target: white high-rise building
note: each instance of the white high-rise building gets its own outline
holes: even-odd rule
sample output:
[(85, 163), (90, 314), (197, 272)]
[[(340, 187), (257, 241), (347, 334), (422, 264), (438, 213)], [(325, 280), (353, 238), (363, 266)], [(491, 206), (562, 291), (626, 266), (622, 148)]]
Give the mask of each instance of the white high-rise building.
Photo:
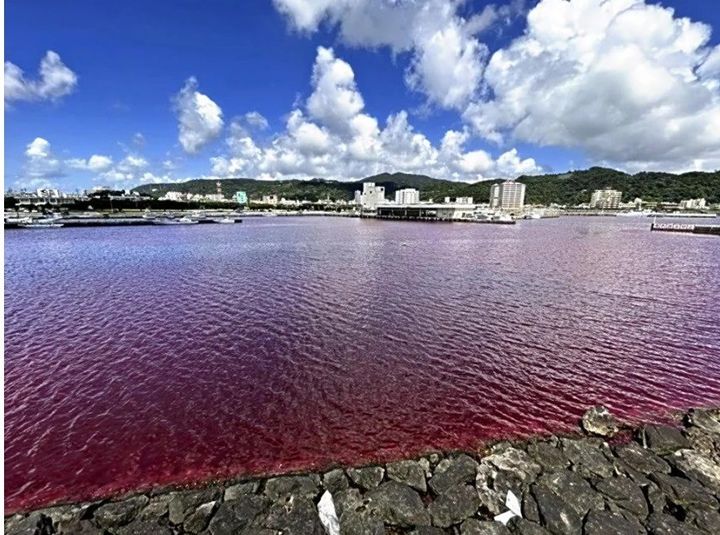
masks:
[(491, 187), (490, 202), (490, 207), (505, 210), (516, 210), (521, 209), (524, 205), (525, 192), (526, 186), (524, 184), (510, 180), (499, 184), (495, 184)]
[(602, 190), (597, 190), (592, 194), (589, 207), (599, 209), (615, 209), (619, 208), (622, 196), (622, 192), (620, 191), (606, 188)]
[(418, 204), (420, 199), (419, 194), (419, 190), (411, 188), (407, 188), (395, 191), (395, 203), (400, 204)]
[(363, 210), (375, 210), (379, 204), (383, 204), (385, 201), (385, 188), (381, 186), (376, 186), (375, 183), (369, 182), (365, 182), (363, 185), (363, 190), (360, 196), (360, 203)]

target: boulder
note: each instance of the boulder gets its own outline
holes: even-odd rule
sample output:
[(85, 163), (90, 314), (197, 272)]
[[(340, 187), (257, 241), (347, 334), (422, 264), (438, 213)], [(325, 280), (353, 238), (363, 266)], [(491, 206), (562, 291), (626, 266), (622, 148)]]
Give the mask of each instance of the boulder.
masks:
[(351, 468), (346, 471), (351, 480), (357, 485), (365, 490), (369, 490), (377, 487), (382, 482), (384, 475), (384, 468), (380, 466), (367, 466), (369, 467), (357, 468)]
[(225, 488), (223, 496), (223, 501), (232, 501), (237, 499), (241, 496), (256, 493), (259, 487), (259, 481), (250, 481), (235, 484)]
[(270, 508), (266, 517), (262, 522), (262, 526), (284, 535), (324, 535), (324, 528), (322, 527), (316, 507), (313, 501), (306, 497), (292, 495), (283, 502), (273, 503)]
[(420, 462), (409, 460), (390, 463), (386, 466), (388, 478), (395, 481), (408, 485), (423, 493), (427, 492), (426, 475), (426, 469)]
[(569, 461), (560, 448), (560, 441), (555, 438), (548, 440), (530, 442), (527, 446), (527, 454), (546, 471), (555, 471), (566, 468), (569, 464)]
[(322, 475), (322, 484), (324, 488), (332, 494), (345, 490), (349, 488), (349, 483), (347, 477), (342, 469), (333, 469)]
[(686, 425), (690, 427), (696, 427), (714, 435), (718, 439), (720, 439), (720, 409), (691, 409), (688, 413), (685, 418)]
[(196, 534), (201, 532), (206, 529), (212, 515), (216, 510), (218, 503), (217, 501), (211, 501), (197, 507), (195, 511), (188, 516), (183, 523), (183, 528), (186, 533)]
[(314, 475), (292, 476), (284, 476), (268, 479), (265, 484), (264, 494), (272, 500), (278, 500), (293, 495), (311, 499), (315, 499), (320, 493), (320, 487), (321, 483), (319, 475)]
[(523, 494), (530, 484), (536, 480), (542, 469), (525, 451), (512, 447), (505, 447), (501, 451), (483, 458), (477, 470), (476, 487), (482, 505), (493, 514), (498, 514), (504, 511), (507, 492), (511, 491), (519, 497)]
[(664, 474), (651, 474), (651, 478), (670, 502), (683, 508), (691, 506), (707, 506), (718, 509), (718, 501), (707, 489), (695, 481)]
[(459, 455), (451, 458), (444, 459), (438, 463), (428, 484), (431, 489), (437, 494), (441, 494), (451, 488), (463, 483), (472, 483), (476, 478), (478, 463), (468, 455), (464, 454)]
[(584, 535), (644, 535), (646, 532), (638, 520), (626, 517), (619, 513), (608, 511), (590, 511), (587, 516), (584, 526)]
[(641, 429), (641, 434), (648, 448), (659, 455), (666, 455), (680, 449), (686, 449), (691, 447), (690, 443), (678, 428), (662, 425), (646, 425)]
[(160, 494), (149, 498), (148, 504), (142, 509), (138, 515), (138, 519), (141, 521), (151, 521), (156, 522), (164, 516), (168, 515), (168, 507), (172, 498), (172, 494)]
[(570, 461), (572, 465), (572, 470), (577, 472), (584, 477), (611, 477), (614, 473), (614, 467), (612, 459), (612, 453), (608, 445), (600, 439), (595, 439), (585, 438), (583, 439), (561, 439), (562, 448), (565, 455)]
[(368, 509), (366, 500), (362, 497), (357, 489), (352, 488), (340, 491), (333, 496), (337, 515), (339, 519), (341, 535), (384, 535), (385, 531), (384, 524), (375, 511)]
[(603, 406), (597, 406), (586, 411), (582, 418), (581, 423), (582, 427), (587, 433), (604, 437), (613, 437), (619, 430), (619, 426), (617, 421), (607, 408)]
[(581, 533), (582, 525), (582, 515), (578, 513), (576, 509), (543, 483), (535, 483), (532, 487), (533, 494), (537, 502), (542, 520), (542, 524), (547, 530), (556, 535), (560, 535)]
[(168, 504), (169, 521), (175, 525), (179, 525), (183, 523), (187, 517), (195, 511), (201, 504), (210, 502), (219, 499), (221, 493), (220, 489), (213, 487), (204, 489), (174, 492), (170, 494), (171, 498)]
[(5, 528), (4, 533), (8, 535), (49, 535), (54, 533), (52, 521), (49, 517), (39, 511), (35, 511), (27, 515), (15, 515), (5, 519)]
[(649, 513), (648, 506), (645, 496), (640, 487), (627, 477), (620, 476), (599, 480), (595, 486), (598, 491), (610, 499), (615, 504), (619, 507), (643, 519), (647, 517)]
[(445, 535), (445, 530), (434, 526), (422, 526), (410, 532), (410, 535)]
[(99, 526), (106, 529), (113, 528), (127, 524), (134, 519), (141, 509), (147, 505), (149, 501), (148, 496), (140, 495), (125, 500), (107, 503), (98, 508), (94, 513), (93, 517)]
[(211, 535), (224, 535), (230, 533), (242, 532), (245, 528), (260, 526), (272, 503), (270, 499), (265, 496), (256, 495), (244, 495), (231, 502), (225, 502), (221, 503), (209, 523), (208, 530)]
[(112, 531), (113, 535), (173, 535), (173, 531), (167, 526), (162, 526), (155, 522), (149, 520), (141, 521), (136, 520), (127, 525), (116, 528)]
[(713, 459), (691, 449), (679, 450), (667, 457), (668, 462), (679, 472), (686, 476), (687, 478), (696, 480), (720, 497), (720, 464), (716, 463)]
[(482, 521), (474, 518), (465, 520), (460, 527), (460, 535), (510, 535), (510, 530), (501, 523), (493, 521)]
[(537, 523), (524, 518), (514, 517), (508, 522), (507, 527), (513, 535), (550, 535), (550, 532)]
[(433, 525), (444, 528), (447, 528), (475, 515), (480, 505), (480, 501), (474, 487), (466, 484), (462, 484), (455, 487), (450, 488), (436, 498), (428, 507), (428, 511), (432, 518)]
[(389, 481), (372, 490), (366, 494), (368, 508), (376, 513), (378, 517), (388, 524), (403, 527), (430, 525), (430, 516), (417, 492), (409, 486), (393, 481)]
[[(103, 535), (107, 532), (103, 529), (98, 527), (89, 520), (69, 519), (71, 520), (62, 520), (57, 523), (55, 529), (52, 533), (59, 535)], [(119, 527), (114, 529), (113, 533), (126, 533), (131, 526), (143, 523), (136, 521), (129, 525)], [(162, 533), (161, 529), (157, 529), (152, 532), (147, 532), (148, 534), (157, 532)], [(161, 526), (155, 525), (156, 529)]]
[(702, 535), (702, 532), (695, 527), (688, 523), (682, 522), (669, 514), (657, 513), (652, 513), (645, 525), (648, 534), (653, 535)]
[[(541, 475), (538, 481), (544, 487), (550, 490), (560, 497), (565, 504), (569, 506), (582, 518), (591, 510), (600, 510), (604, 509), (604, 497), (593, 490), (589, 483), (574, 472), (564, 471)], [(533, 492), (542, 518), (543, 512), (537, 493)]]
[(667, 462), (651, 451), (634, 442), (624, 445), (616, 446), (614, 452), (617, 457), (633, 469), (642, 474), (647, 474), (655, 472), (670, 474), (670, 467)]

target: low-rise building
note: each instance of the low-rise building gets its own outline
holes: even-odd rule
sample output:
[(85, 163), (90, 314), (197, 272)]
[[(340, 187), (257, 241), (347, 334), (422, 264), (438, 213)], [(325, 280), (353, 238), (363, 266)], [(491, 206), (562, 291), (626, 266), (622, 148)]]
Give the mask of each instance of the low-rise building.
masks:
[(395, 202), (399, 204), (412, 204), (420, 202), (419, 190), (410, 188), (406, 188), (395, 191)]
[(363, 210), (373, 211), (377, 209), (378, 205), (385, 204), (385, 188), (381, 186), (377, 186), (372, 182), (365, 182), (363, 185), (363, 190), (359, 197), (360, 199), (360, 205)]
[(706, 208), (707, 206), (706, 200), (703, 198), (699, 198), (697, 199), (693, 199), (681, 200), (679, 204), (679, 208), (683, 210), (701, 210)]

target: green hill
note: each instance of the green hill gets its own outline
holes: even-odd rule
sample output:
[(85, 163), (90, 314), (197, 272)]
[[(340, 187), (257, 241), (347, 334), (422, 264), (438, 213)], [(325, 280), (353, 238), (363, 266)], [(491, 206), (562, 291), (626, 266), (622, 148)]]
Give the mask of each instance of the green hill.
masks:
[[(574, 205), (588, 201), (593, 190), (609, 187), (622, 190), (625, 203), (639, 197), (646, 201), (667, 202), (677, 202), (683, 199), (704, 197), (709, 203), (720, 203), (720, 171), (677, 174), (658, 172), (645, 172), (632, 175), (612, 169), (593, 167), (587, 170), (531, 176), (521, 176), (517, 180), (527, 185), (526, 202), (530, 204), (561, 204)], [(247, 178), (231, 178), (220, 181), (222, 192), (228, 198), (237, 191), (245, 191), (252, 199), (273, 194), (290, 199), (352, 199), (354, 191), (362, 188), (362, 182), (371, 181), (386, 188), (387, 197), (392, 198), (395, 190), (408, 187), (420, 189), (421, 200), (441, 200), (445, 197), (472, 196), (479, 202), (487, 202), (491, 185), (501, 180), (494, 180), (466, 183), (433, 178), (428, 176), (402, 173), (382, 173), (359, 181), (347, 182), (323, 179), (264, 181)], [(159, 197), (170, 191), (205, 194), (216, 193), (216, 180), (201, 179), (178, 183), (151, 184), (139, 186), (134, 190)]]

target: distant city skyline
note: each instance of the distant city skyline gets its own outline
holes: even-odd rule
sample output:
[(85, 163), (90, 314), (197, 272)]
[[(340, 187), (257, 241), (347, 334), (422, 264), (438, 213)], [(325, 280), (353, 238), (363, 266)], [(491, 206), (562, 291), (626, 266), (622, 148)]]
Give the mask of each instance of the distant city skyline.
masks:
[(719, 169), (720, 165), (720, 42), (713, 30), (720, 27), (720, 7), (686, 0), (653, 1), (621, 0), (470, 2), (292, 2), (242, 3), (220, 0), (206, 4), (187, 1), (172, 4), (128, 2), (114, 6), (83, 0), (64, 5), (42, 0), (7, 3), (5, 86), (5, 189), (49, 187), (70, 191), (101, 185), (126, 189), (145, 183), (228, 177), (357, 179), (386, 171), (404, 171), (464, 182), (605, 165), (632, 172), (648, 169), (674, 171)]

